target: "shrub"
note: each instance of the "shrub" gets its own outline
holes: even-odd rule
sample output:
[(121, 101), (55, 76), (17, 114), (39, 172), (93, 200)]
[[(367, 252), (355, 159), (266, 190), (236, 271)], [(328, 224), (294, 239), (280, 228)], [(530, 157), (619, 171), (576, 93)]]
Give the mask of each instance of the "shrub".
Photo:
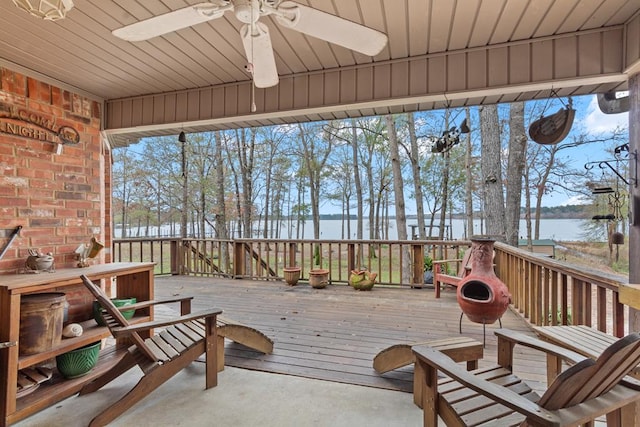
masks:
[(431, 256), (427, 255), (425, 255), (424, 258), (424, 271), (431, 271), (433, 268), (433, 260)]

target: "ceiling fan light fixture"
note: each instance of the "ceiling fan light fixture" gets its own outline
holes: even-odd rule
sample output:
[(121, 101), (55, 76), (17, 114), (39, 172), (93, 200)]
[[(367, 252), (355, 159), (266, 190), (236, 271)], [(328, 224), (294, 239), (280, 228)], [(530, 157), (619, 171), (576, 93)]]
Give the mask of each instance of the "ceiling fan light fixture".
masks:
[(260, 16), (260, 2), (257, 0), (235, 0), (234, 13), (236, 17), (240, 22), (244, 23), (249, 24), (257, 22)]
[(46, 20), (54, 21), (65, 18), (67, 12), (72, 9), (74, 5), (72, 0), (13, 0), (13, 3), (20, 9), (25, 11), (33, 16)]

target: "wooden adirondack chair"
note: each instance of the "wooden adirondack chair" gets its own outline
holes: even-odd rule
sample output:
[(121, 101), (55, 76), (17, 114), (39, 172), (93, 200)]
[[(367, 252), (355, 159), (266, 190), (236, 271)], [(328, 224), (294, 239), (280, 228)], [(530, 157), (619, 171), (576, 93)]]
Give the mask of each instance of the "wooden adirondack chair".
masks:
[[(206, 354), (206, 388), (216, 387), (217, 383), (217, 350), (218, 340), (216, 318), (222, 311), (218, 309), (211, 309), (181, 316), (169, 321), (154, 321), (130, 325), (117, 308), (99, 286), (83, 275), (82, 279), (85, 285), (97, 299), (105, 311), (103, 317), (112, 334), (116, 339), (127, 338), (133, 342), (126, 355), (106, 373), (89, 383), (80, 392), (80, 396), (97, 390), (135, 366), (139, 366), (144, 374), (135, 387), (118, 401), (91, 420), (91, 426), (101, 426), (107, 424), (123, 413), (204, 353)], [(154, 328), (165, 328), (160, 333), (145, 339), (141, 335)]]
[[(502, 330), (495, 333), (498, 337), (498, 365), (469, 372), (435, 349), (425, 346), (413, 348), (417, 359), (416, 374), (423, 386), (422, 400), (416, 403), (424, 409), (424, 426), (437, 426), (439, 415), (447, 426), (491, 425), (496, 426), (572, 426), (591, 423), (596, 417), (607, 414), (607, 426), (634, 425), (622, 420), (622, 408), (628, 412), (633, 410), (633, 402), (640, 400), (640, 382), (627, 376), (640, 361), (640, 333), (631, 334), (617, 341), (605, 350), (597, 360), (590, 359), (571, 351), (512, 331)], [(513, 373), (513, 351), (515, 343), (546, 352), (574, 364), (555, 378), (541, 398)], [(445, 374), (450, 378), (438, 379), (438, 372)]]

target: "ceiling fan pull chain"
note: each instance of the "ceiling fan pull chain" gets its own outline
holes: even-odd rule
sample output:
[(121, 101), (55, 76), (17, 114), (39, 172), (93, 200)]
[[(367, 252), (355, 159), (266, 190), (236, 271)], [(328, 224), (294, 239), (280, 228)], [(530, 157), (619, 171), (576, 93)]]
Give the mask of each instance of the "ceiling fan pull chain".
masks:
[[(251, 84), (252, 84), (251, 97), (251, 112), (256, 112), (257, 108), (255, 102), (255, 89), (256, 87), (255, 82), (253, 65), (254, 51), (254, 43), (255, 23), (256, 21), (252, 19), (251, 26), (251, 60), (250, 58), (251, 63), (249, 65), (252, 79)], [(251, 5), (252, 9), (252, 16), (255, 11), (253, 10), (254, 4), (252, 1)]]
[(251, 112), (255, 112), (254, 113), (258, 110), (257, 109), (255, 102), (255, 84), (252, 80), (252, 84), (251, 103)]

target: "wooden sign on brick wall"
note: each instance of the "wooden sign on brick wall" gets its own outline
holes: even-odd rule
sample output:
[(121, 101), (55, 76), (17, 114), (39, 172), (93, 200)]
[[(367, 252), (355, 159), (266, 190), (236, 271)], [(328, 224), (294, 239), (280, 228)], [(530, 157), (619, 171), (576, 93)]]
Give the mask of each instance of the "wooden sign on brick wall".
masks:
[(77, 130), (67, 125), (57, 125), (55, 117), (51, 118), (34, 112), (1, 102), (0, 103), (0, 133), (23, 137), (51, 143), (58, 144), (59, 150), (62, 145), (67, 144), (78, 144), (80, 141), (80, 136)]

